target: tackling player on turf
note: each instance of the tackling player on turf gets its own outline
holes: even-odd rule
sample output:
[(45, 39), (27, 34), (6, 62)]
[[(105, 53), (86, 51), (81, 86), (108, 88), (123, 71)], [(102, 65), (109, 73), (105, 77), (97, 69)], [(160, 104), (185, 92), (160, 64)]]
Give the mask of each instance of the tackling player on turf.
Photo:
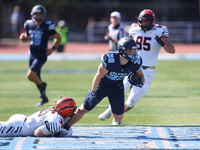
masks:
[(72, 134), (72, 127), (68, 130), (64, 129), (62, 125), (66, 124), (69, 119), (73, 114), (76, 109), (76, 104), (74, 100), (72, 98), (68, 97), (65, 97), (61, 98), (57, 101), (55, 106), (52, 106), (44, 111), (41, 112), (39, 111), (27, 117), (27, 116), (20, 114), (16, 114), (10, 117), (8, 121), (6, 122), (0, 122), (0, 137), (24, 137), (29, 136), (42, 137), (55, 136), (62, 137), (71, 136)]
[[(32, 20), (28, 20), (24, 23), (24, 27), (26, 32), (21, 34), (19, 38), (24, 42), (26, 42), (30, 39), (30, 48), (29, 69), (27, 75), (28, 79), (36, 84), (37, 87), (40, 92), (40, 97), (42, 100), (38, 103), (35, 105), (38, 106), (43, 105), (43, 104), (48, 102), (49, 101), (45, 93), (47, 84), (41, 80), (41, 69), (47, 60), (47, 56), (51, 54), (55, 50), (56, 50), (59, 45), (61, 41), (61, 37), (60, 36), (55, 30), (55, 25), (50, 21), (44, 21), (46, 16), (46, 10), (44, 6), (40, 5), (35, 5), (37, 6), (34, 6), (31, 12)], [(50, 36), (53, 36), (56, 40), (55, 44), (52, 48), (48, 49), (47, 47), (48, 41)]]
[[(143, 74), (144, 72), (145, 83), (142, 88), (134, 86), (132, 86), (128, 80), (128, 76), (124, 80), (124, 87), (126, 92), (131, 86), (131, 88), (131, 90), (127, 100), (125, 104), (125, 112), (128, 111), (133, 108), (136, 104), (147, 92), (154, 77), (156, 64), (158, 59), (158, 55), (162, 47), (163, 47), (166, 52), (171, 53), (175, 53), (175, 49), (173, 45), (169, 40), (169, 35), (167, 27), (162, 25), (156, 24), (155, 23), (155, 19), (156, 19), (155, 15), (153, 11), (149, 9), (143, 9), (145, 10), (141, 11), (138, 17), (138, 23), (133, 23), (130, 28), (129, 32), (129, 36), (133, 38), (135, 40), (138, 47), (139, 55), (142, 59), (143, 61), (142, 68)], [(99, 119), (104, 120), (110, 117), (112, 113), (111, 107), (109, 105), (108, 109), (101, 114), (99, 115)]]

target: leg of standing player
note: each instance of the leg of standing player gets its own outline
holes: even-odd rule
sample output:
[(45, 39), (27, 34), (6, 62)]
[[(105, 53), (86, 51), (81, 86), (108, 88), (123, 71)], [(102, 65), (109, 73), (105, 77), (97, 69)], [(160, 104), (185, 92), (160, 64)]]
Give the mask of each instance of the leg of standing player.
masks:
[(40, 75), (42, 66), (44, 65), (47, 59), (47, 57), (44, 53), (43, 55), (35, 56), (30, 56), (29, 64), (30, 68), (27, 73), (27, 78), (31, 81), (35, 83), (38, 88), (38, 89), (40, 92), (40, 98), (42, 99), (38, 104), (37, 102), (36, 106), (44, 105), (43, 104), (48, 102), (48, 98), (46, 96), (46, 88), (47, 84), (44, 82), (42, 82), (41, 77)]

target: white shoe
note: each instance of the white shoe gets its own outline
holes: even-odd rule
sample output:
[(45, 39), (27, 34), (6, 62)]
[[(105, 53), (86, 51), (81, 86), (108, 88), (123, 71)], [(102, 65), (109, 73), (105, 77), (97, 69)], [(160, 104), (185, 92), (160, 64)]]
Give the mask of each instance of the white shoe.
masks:
[(107, 110), (103, 112), (103, 113), (98, 116), (99, 119), (103, 121), (105, 121), (106, 117), (108, 119), (111, 115), (112, 114), (110, 110), (108, 108)]
[(112, 125), (120, 125), (122, 123), (118, 122), (120, 121), (114, 120), (112, 121)]

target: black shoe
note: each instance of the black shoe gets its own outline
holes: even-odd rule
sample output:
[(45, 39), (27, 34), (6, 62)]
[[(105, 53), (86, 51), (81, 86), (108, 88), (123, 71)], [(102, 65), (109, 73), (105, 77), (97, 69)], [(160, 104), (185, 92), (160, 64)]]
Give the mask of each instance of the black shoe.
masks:
[(45, 98), (46, 97), (45, 92), (47, 84), (46, 82), (41, 82), (43, 83), (39, 86), (40, 94), (40, 98)]
[(45, 96), (41, 101), (36, 104), (36, 106), (40, 106), (44, 104), (44, 103), (48, 103), (49, 101), (47, 97)]

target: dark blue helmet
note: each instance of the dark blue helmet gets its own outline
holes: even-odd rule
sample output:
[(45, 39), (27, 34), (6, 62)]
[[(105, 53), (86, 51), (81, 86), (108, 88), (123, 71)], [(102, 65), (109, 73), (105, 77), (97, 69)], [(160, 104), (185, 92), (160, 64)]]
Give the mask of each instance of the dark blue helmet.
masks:
[[(128, 60), (132, 62), (137, 58), (138, 54), (138, 48), (134, 40), (130, 37), (124, 37), (119, 40), (117, 49), (120, 55)], [(132, 55), (128, 56), (126, 52), (127, 49), (131, 50), (135, 50), (134, 53), (134, 55)]]
[[(31, 13), (32, 20), (39, 22), (44, 20), (46, 16), (46, 10), (44, 6), (40, 5), (37, 5), (33, 7)], [(41, 19), (36, 19), (36, 17), (35, 13), (42, 13), (43, 14)]]

